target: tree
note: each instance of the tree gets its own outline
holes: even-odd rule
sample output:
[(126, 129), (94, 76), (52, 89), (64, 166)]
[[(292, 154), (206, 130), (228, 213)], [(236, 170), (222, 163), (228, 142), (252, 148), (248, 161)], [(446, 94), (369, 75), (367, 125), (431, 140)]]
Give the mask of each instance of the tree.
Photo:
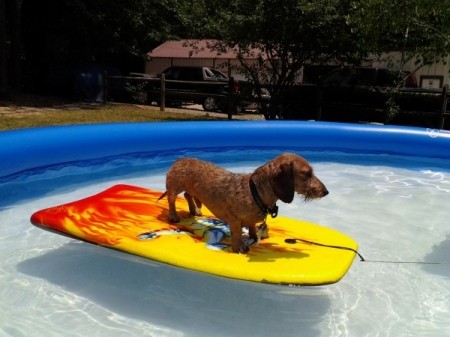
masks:
[[(446, 62), (446, 58), (450, 55), (450, 4), (448, 0), (441, 1), (423, 0), (366, 0), (364, 1), (353, 1), (352, 6), (353, 13), (349, 16), (349, 20), (361, 36), (370, 51), (382, 61), (386, 63), (390, 69), (399, 75), (396, 86), (390, 90), (389, 99), (386, 103), (385, 113), (387, 122), (400, 112), (396, 99), (397, 94), (409, 76), (413, 76), (415, 72), (424, 66), (439, 62)], [(401, 72), (405, 64), (413, 60), (415, 68), (407, 74)], [(400, 57), (395, 56), (400, 52)]]
[(450, 53), (450, 4), (448, 0), (441, 1), (423, 0), (366, 0), (352, 2), (352, 12), (348, 19), (363, 38), (371, 52), (380, 56), (391, 51), (401, 51), (401, 57), (399, 65), (401, 68), (406, 62), (415, 59), (417, 68), (444, 60)]
[(0, 0), (0, 99), (7, 97), (7, 82), (8, 84), (7, 75), (7, 45), (6, 22), (6, 9), (5, 0)]
[[(171, 38), (176, 38), (181, 30), (177, 17), (178, 5), (176, 0), (138, 0), (134, 1), (80, 0), (22, 0), (23, 4), (22, 9), (22, 23), (23, 63), (25, 68), (26, 82), (29, 90), (36, 91), (45, 86), (45, 82), (54, 82), (56, 77), (65, 83), (69, 82), (68, 77), (77, 67), (92, 64), (97, 64), (116, 67), (124, 72), (135, 71), (142, 71), (146, 53), (161, 42)], [(51, 90), (58, 90), (61, 86), (53, 86)], [(72, 89), (69, 84), (66, 91)]]
[[(214, 37), (222, 40), (211, 48), (220, 50), (233, 47), (237, 52), (246, 75), (257, 88), (267, 85), (271, 92), (272, 99), (269, 109), (265, 111), (267, 118), (283, 117), (277, 108), (281, 100), (283, 88), (292, 85), (304, 63), (325, 63), (330, 61), (357, 65), (370, 54), (382, 56), (391, 51), (400, 51), (402, 56), (397, 63), (398, 70), (408, 61), (416, 59), (417, 68), (444, 59), (450, 52), (450, 7), (448, 1), (416, 0), (280, 0), (233, 0), (224, 2), (217, 0), (194, 0), (196, 10), (189, 15), (182, 16), (183, 23), (190, 28), (191, 37)], [(258, 61), (249, 62), (249, 56)], [(205, 18), (211, 18), (204, 25)], [(405, 80), (401, 78), (399, 85)]]
[[(358, 37), (354, 32), (346, 19), (351, 4), (351, 0), (319, 0), (315, 1), (303, 0), (233, 0), (223, 4), (215, 1), (205, 2), (206, 7), (201, 15), (205, 17), (206, 12), (214, 14), (214, 19), (217, 24), (208, 26), (208, 32), (221, 40), (211, 48), (216, 50), (231, 49), (236, 50), (245, 75), (255, 85), (258, 94), (263, 86), (268, 88), (272, 98), (270, 104), (264, 112), (267, 118), (283, 117), (278, 108), (283, 90), (295, 82), (305, 62), (324, 63), (330, 61), (358, 60), (366, 54), (358, 42)], [(211, 10), (216, 7), (216, 11)]]
[[(81, 0), (0, 0), (0, 96), (8, 89), (20, 88), (19, 79), (23, 78), (29, 89), (41, 88), (44, 79), (55, 73), (89, 63), (113, 65), (125, 72), (140, 70), (147, 52), (165, 40), (177, 38), (213, 38), (221, 41), (212, 49), (236, 48), (246, 75), (257, 87), (268, 86), (272, 93), (274, 103), (266, 113), (269, 119), (277, 115), (276, 108), (283, 88), (294, 83), (301, 68), (306, 62), (319, 63), (332, 62), (357, 64), (371, 52), (381, 55), (383, 51), (396, 50), (403, 51), (402, 63), (417, 57), (418, 67), (443, 59), (450, 51), (450, 7), (447, 0), (257, 0), (137, 0), (133, 1)], [(255, 61), (249, 62), (249, 54)]]
[(9, 0), (11, 1), (0, 0), (0, 98), (8, 97), (10, 93), (15, 94), (19, 92), (21, 87), (20, 76), (21, 43), (20, 38), (21, 20), (20, 13), (22, 0)]

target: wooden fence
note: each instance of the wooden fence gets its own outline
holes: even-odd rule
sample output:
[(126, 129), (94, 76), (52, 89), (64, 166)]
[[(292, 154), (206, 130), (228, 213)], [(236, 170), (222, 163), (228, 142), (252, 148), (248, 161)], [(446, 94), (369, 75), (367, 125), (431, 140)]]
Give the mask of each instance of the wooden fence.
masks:
[[(323, 87), (314, 83), (289, 87), (276, 102), (270, 102), (279, 105), (284, 119), (307, 119), (335, 121), (347, 121), (351, 122), (362, 121), (368, 122), (395, 123), (443, 129), (450, 128), (448, 121), (450, 114), (448, 103), (448, 87), (446, 86), (439, 90), (416, 88), (402, 88), (394, 93), (367, 87), (362, 96), (358, 96), (350, 90), (345, 92), (344, 97), (336, 96), (336, 89), (332, 87)], [(387, 102), (391, 94), (394, 99), (393, 104), (393, 114), (389, 116)]]
[[(226, 112), (228, 117), (231, 121), (236, 106), (243, 101), (249, 102), (249, 97), (239, 98), (241, 102), (237, 101), (236, 95), (234, 91), (235, 85), (234, 79), (230, 78), (227, 85), (223, 82), (195, 81), (185, 81), (167, 80), (163, 73), (160, 78), (122, 76), (109, 76), (106, 72), (103, 77), (104, 81), (103, 86), (103, 100), (106, 104), (111, 80), (117, 80), (139, 82), (143, 82), (152, 84), (152, 95), (156, 95), (161, 111), (165, 111), (167, 98), (188, 97), (192, 97), (193, 102), (203, 97), (212, 97), (220, 99), (226, 102)], [(423, 97), (422, 101), (432, 100), (433, 104), (424, 108), (418, 109), (410, 108), (406, 109), (402, 109), (402, 113), (420, 116), (428, 120), (433, 119), (433, 127), (444, 129), (446, 117), (450, 117), (450, 112), (448, 109), (448, 87), (444, 86), (441, 91), (416, 88), (412, 89), (402, 88), (400, 95), (419, 97)], [(322, 87), (315, 85), (300, 85), (293, 87), (301, 91), (308, 87), (310, 88), (315, 87), (313, 96), (309, 91), (308, 95), (313, 101), (315, 116), (315, 120), (322, 120), (322, 109), (327, 103), (324, 97)], [(217, 86), (227, 87), (226, 93), (222, 94), (189, 90), (167, 90), (167, 84), (171, 85), (184, 84), (190, 86), (212, 87)], [(301, 119), (301, 115), (297, 116), (293, 115), (293, 119)], [(295, 95), (295, 99), (299, 101), (299, 95)], [(250, 84), (246, 83), (247, 87)]]
[[(164, 74), (157, 78), (145, 77), (119, 76), (109, 76), (106, 72), (103, 77), (103, 102), (106, 103), (108, 99), (111, 80), (115, 80), (139, 82), (152, 83), (152, 90), (151, 95), (156, 96), (160, 106), (160, 111), (165, 111), (167, 98), (190, 97), (195, 101), (201, 98), (212, 97), (226, 101), (226, 112), (230, 121), (232, 118), (235, 101), (235, 93), (233, 92), (235, 84), (233, 77), (229, 78), (228, 83), (224, 82), (208, 81), (189, 81), (167, 80)], [(187, 89), (167, 90), (167, 84), (177, 85), (182, 84), (187, 86), (187, 88), (191, 87), (200, 86), (203, 88), (226, 87), (227, 90), (225, 94), (218, 93), (195, 91)]]

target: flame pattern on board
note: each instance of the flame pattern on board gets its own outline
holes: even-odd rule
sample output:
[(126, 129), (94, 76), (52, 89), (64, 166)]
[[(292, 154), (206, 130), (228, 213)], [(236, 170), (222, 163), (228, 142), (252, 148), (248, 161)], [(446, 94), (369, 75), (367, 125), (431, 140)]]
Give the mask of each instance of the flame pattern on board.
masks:
[[(158, 204), (156, 201), (162, 192), (153, 191), (138, 187), (122, 185), (116, 185), (96, 195), (70, 203), (36, 212), (31, 219), (32, 223), (44, 227), (50, 227), (55, 230), (77, 236), (81, 239), (103, 245), (113, 246), (119, 243), (125, 237), (139, 241), (138, 235), (150, 229), (154, 231), (173, 230), (179, 228), (164, 221), (167, 217), (167, 201), (161, 200)], [(177, 201), (183, 208), (187, 208), (187, 202), (181, 198)], [(161, 228), (154, 228), (156, 223)], [(130, 232), (137, 234), (130, 236)]]

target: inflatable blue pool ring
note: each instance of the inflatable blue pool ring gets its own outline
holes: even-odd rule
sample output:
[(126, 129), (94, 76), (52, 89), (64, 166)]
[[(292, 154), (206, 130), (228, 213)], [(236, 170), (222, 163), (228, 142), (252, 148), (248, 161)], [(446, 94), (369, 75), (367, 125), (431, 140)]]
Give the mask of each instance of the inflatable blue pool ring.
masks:
[(271, 148), (276, 149), (295, 148), (301, 151), (337, 151), (370, 154), (388, 154), (446, 159), (450, 159), (450, 133), (446, 131), (407, 127), (317, 122), (271, 121), (240, 122), (236, 121), (212, 122), (129, 123), (37, 128), (0, 132), (0, 179), (4, 180), (11, 176), (35, 169), (42, 169), (56, 165), (134, 154), (156, 152), (160, 154), (185, 150), (236, 148)]

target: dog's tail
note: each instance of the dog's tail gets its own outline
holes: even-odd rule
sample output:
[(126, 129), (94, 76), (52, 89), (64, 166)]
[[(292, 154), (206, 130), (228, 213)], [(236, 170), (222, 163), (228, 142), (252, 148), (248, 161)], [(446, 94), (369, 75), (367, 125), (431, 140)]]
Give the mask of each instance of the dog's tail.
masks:
[(161, 195), (157, 200), (157, 202), (163, 198), (166, 197), (167, 193), (167, 191), (166, 191), (162, 194)]

